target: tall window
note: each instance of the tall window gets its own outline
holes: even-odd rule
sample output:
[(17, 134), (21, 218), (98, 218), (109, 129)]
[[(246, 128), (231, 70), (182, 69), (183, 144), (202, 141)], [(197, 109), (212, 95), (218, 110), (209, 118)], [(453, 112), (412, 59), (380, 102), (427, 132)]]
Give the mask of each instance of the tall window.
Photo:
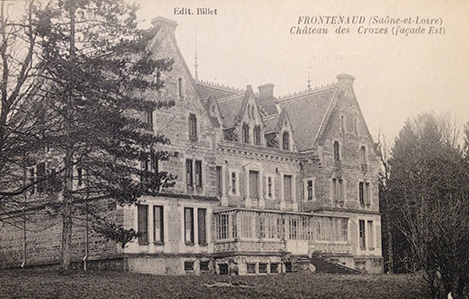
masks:
[(147, 109), (145, 112), (145, 121), (148, 126), (149, 129), (153, 130), (153, 109)]
[(358, 120), (356, 117), (354, 120), (354, 132), (358, 137), (359, 131), (358, 124)]
[(334, 155), (334, 160), (336, 161), (340, 161), (340, 145), (338, 141), (335, 141), (333, 145)]
[(236, 195), (234, 194), (238, 194), (238, 176), (236, 172), (231, 172), (230, 179), (230, 185), (231, 194)]
[(199, 245), (204, 246), (208, 245), (207, 244), (206, 235), (207, 235), (206, 222), (206, 209), (202, 209), (200, 208), (196, 211), (198, 211), (198, 241)]
[(273, 177), (269, 176), (267, 178), (267, 188), (266, 193), (268, 198), (273, 198)]
[(251, 171), (253, 170), (249, 171), (249, 197), (252, 198), (259, 198), (259, 172), (257, 171)]
[(365, 221), (363, 220), (359, 220), (359, 244), (362, 250), (366, 248), (366, 244), (365, 227)]
[(284, 186), (283, 184), (284, 190), (284, 201), (292, 201), (292, 176), (290, 175), (284, 175)]
[(333, 200), (340, 203), (344, 201), (345, 196), (344, 183), (343, 179), (332, 178), (332, 186)]
[(254, 129), (254, 144), (256, 145), (260, 145), (261, 143), (261, 130), (260, 126), (255, 126)]
[(374, 249), (374, 238), (373, 225), (373, 221), (367, 221), (367, 225), (368, 243), (368, 247), (370, 250)]
[(186, 159), (186, 182), (187, 186), (193, 187), (193, 163), (192, 159)]
[(197, 140), (197, 120), (196, 115), (191, 113), (189, 116), (189, 139), (192, 140), (192, 141)]
[(308, 201), (312, 201), (314, 198), (314, 181), (313, 179), (309, 179), (305, 181), (305, 199)]
[(243, 123), (242, 130), (242, 142), (245, 143), (249, 143), (249, 125), (245, 123)]
[(138, 233), (139, 231), (140, 235), (138, 238), (138, 242), (140, 245), (144, 245), (148, 244), (149, 240), (148, 233), (148, 205), (138, 205)]
[(362, 166), (367, 165), (367, 155), (366, 148), (365, 146), (361, 146), (360, 149), (360, 161)]
[(345, 117), (346, 116), (342, 115), (340, 117), (340, 127), (342, 132), (345, 132)]
[(202, 186), (203, 179), (202, 174), (202, 161), (198, 160), (196, 160), (195, 163), (195, 181), (196, 187), (197, 187), (201, 188)]
[(368, 182), (359, 182), (359, 202), (361, 207), (369, 206), (371, 203), (371, 194), (370, 183)]
[(220, 196), (224, 195), (223, 194), (223, 176), (222, 167), (220, 166), (216, 166), (216, 170), (217, 188), (217, 194)]
[(153, 208), (154, 218), (153, 216), (154, 230), (154, 242), (157, 243), (163, 243), (164, 241), (164, 221), (163, 206), (154, 206)]
[(194, 244), (194, 209), (192, 208), (185, 208), (184, 211), (184, 229), (185, 233), (184, 234), (185, 242), (189, 244)]
[(283, 131), (283, 142), (282, 144), (283, 150), (290, 150), (290, 137), (289, 132), (285, 131), (284, 133)]

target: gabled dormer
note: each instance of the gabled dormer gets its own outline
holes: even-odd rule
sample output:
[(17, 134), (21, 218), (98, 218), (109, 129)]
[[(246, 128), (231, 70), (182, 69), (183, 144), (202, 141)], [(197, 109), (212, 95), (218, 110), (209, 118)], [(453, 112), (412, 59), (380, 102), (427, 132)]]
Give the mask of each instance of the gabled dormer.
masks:
[(264, 128), (259, 108), (256, 102), (256, 98), (251, 86), (248, 84), (246, 91), (244, 100), (237, 118), (238, 124), (239, 132), (241, 132), (239, 141), (243, 143), (257, 145), (265, 145), (264, 132)]

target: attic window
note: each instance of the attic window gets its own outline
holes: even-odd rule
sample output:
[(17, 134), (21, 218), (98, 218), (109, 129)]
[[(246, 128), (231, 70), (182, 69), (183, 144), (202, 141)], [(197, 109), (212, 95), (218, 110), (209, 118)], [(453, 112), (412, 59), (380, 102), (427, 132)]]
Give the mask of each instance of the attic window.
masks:
[(254, 129), (254, 135), (253, 133), (254, 143), (256, 145), (260, 145), (261, 143), (261, 130), (260, 126), (255, 126)]
[(212, 106), (212, 113), (215, 113), (215, 106)]
[(346, 116), (342, 115), (340, 117), (340, 127), (342, 132), (345, 132), (345, 117)]
[(180, 98), (183, 98), (184, 97), (183, 90), (183, 80), (182, 78), (178, 78), (178, 93)]
[(290, 132), (286, 131), (283, 133), (282, 142), (283, 140), (282, 146), (283, 150), (290, 150), (290, 143), (289, 145), (290, 138), (289, 133)]
[(242, 142), (245, 143), (249, 143), (249, 125), (245, 123), (244, 123), (242, 127)]

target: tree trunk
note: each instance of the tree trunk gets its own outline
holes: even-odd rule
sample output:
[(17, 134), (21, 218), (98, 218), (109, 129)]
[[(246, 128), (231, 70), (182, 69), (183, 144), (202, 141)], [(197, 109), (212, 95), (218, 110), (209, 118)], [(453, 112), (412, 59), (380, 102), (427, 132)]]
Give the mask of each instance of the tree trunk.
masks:
[(62, 250), (62, 261), (61, 265), (62, 271), (68, 271), (70, 267), (71, 259), (72, 222), (73, 184), (73, 157), (72, 140), (73, 112), (73, 90), (74, 86), (73, 82), (74, 78), (73, 73), (74, 69), (75, 49), (75, 5), (74, 0), (70, 0), (70, 46), (69, 50), (70, 54), (69, 87), (67, 113), (66, 128), (68, 131), (67, 145), (64, 163), (65, 170), (64, 175), (63, 206)]

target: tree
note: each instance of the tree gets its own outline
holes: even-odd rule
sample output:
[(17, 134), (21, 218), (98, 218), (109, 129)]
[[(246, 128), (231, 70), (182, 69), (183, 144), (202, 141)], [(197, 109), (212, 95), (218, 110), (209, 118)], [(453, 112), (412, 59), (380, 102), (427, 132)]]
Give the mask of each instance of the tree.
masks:
[[(171, 70), (172, 60), (166, 59), (154, 60), (147, 48), (148, 42), (153, 38), (156, 29), (144, 30), (138, 29), (135, 17), (136, 7), (130, 6), (119, 0), (52, 0), (45, 9), (38, 12), (38, 25), (36, 29), (40, 38), (41, 53), (39, 66), (42, 71), (40, 75), (44, 83), (41, 87), (41, 99), (44, 103), (48, 119), (54, 120), (44, 133), (49, 151), (53, 157), (60, 158), (48, 164), (53, 166), (54, 180), (58, 182), (55, 191), (60, 192), (63, 221), (62, 246), (62, 270), (69, 270), (73, 215), (78, 209), (87, 212), (87, 203), (93, 200), (111, 199), (121, 205), (136, 203), (142, 194), (159, 192), (160, 188), (172, 186), (174, 177), (169, 173), (158, 171), (158, 161), (170, 158), (172, 154), (165, 151), (157, 151), (155, 145), (170, 142), (164, 136), (155, 134), (150, 124), (140, 117), (147, 112), (150, 117), (155, 109), (172, 107), (174, 101), (150, 100), (150, 95), (157, 99), (157, 91), (165, 86), (160, 73)], [(138, 160), (151, 167), (140, 169)], [(96, 219), (105, 220), (95, 213)]]
[(394, 247), (395, 256), (400, 257), (403, 265), (412, 270), (425, 270), (430, 294), (435, 297), (451, 293), (455, 297), (463, 298), (468, 295), (469, 281), (468, 277), (469, 269), (469, 214), (468, 201), (469, 189), (467, 185), (469, 178), (469, 167), (461, 149), (456, 143), (457, 138), (454, 126), (445, 119), (428, 114), (423, 114), (413, 121), (408, 121), (399, 134), (392, 151), (392, 156), (389, 161), (390, 173), (386, 186), (386, 196), (393, 199), (391, 203), (393, 212), (389, 216), (394, 226), (393, 241), (401, 241), (400, 245)]

